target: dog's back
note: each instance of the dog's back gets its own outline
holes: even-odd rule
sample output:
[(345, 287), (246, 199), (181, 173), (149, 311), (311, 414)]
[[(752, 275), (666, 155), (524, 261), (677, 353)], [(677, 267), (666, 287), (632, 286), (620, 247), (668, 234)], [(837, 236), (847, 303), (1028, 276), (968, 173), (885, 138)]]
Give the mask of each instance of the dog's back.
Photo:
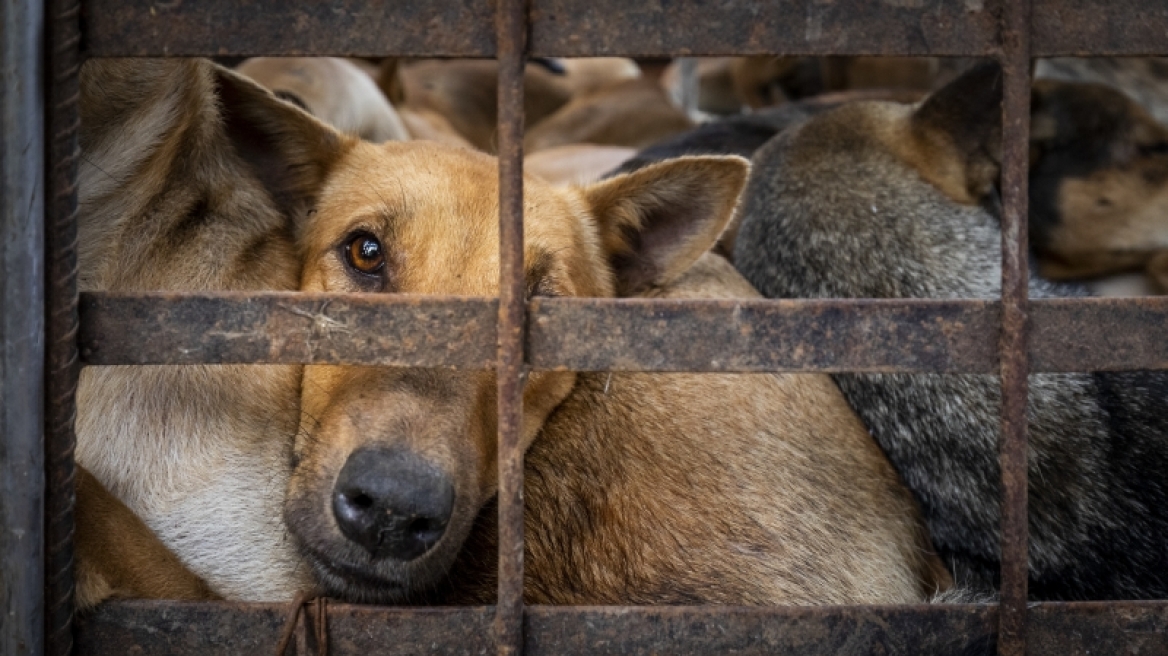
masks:
[[(581, 375), (570, 397), (551, 415), (525, 459), (525, 592), (529, 604), (796, 604), (919, 603), (951, 583), (933, 551), (910, 494), (826, 375), (668, 374), (601, 372)], [(486, 508), (453, 574), (455, 600), (490, 604), (494, 597), (494, 559), (482, 557), (494, 549), (494, 506)], [(707, 254), (680, 279), (651, 295), (666, 298), (757, 298), (757, 293), (719, 256)]]
[[(994, 213), (1000, 79), (997, 69), (980, 68), (935, 95), (918, 109), (878, 103), (848, 105), (783, 133), (755, 155), (756, 170), (745, 194), (735, 262), (746, 277), (768, 297), (996, 298), (1000, 288), (1000, 226)], [(1036, 598), (1146, 598), (1168, 595), (1168, 406), (1168, 388), (1163, 374), (1032, 375), (1030, 379), (1030, 592)], [(997, 455), (1000, 391), (995, 375), (846, 375), (836, 375), (837, 382), (922, 504), (935, 543), (960, 583), (992, 586), (999, 568), (1000, 475)], [(1078, 295), (1083, 291), (1031, 278), (1031, 297)]]

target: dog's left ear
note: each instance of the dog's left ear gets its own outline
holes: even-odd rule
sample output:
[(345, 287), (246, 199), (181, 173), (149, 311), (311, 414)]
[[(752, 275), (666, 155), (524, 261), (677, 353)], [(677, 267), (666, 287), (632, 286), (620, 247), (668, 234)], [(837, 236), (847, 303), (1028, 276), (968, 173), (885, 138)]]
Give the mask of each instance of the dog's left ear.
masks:
[(584, 189), (585, 198), (598, 222), (602, 245), (615, 274), (617, 296), (631, 296), (650, 288), (668, 283), (685, 271), (704, 253), (713, 246), (732, 217), (749, 171), (749, 161), (739, 157), (683, 157), (658, 163), (631, 173), (597, 183)]
[(292, 217), (303, 216), (313, 204), (329, 172), (351, 144), (347, 138), (293, 104), (277, 97), (266, 89), (231, 70), (216, 66), (214, 76), (223, 127), (235, 151), (247, 164), (281, 210)]
[(968, 194), (974, 199), (983, 199), (991, 193), (997, 180), (1001, 159), (1001, 104), (1003, 92), (1001, 67), (995, 62), (987, 62), (976, 66), (930, 96), (917, 108), (912, 117), (912, 130), (926, 139), (946, 139), (954, 146), (964, 172), (964, 185)]

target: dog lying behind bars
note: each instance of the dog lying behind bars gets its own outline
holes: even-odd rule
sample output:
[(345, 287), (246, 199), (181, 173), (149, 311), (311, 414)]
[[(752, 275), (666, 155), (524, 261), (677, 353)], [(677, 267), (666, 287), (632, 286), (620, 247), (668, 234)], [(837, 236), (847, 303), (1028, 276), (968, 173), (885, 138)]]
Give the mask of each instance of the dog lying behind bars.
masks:
[[(78, 459), (96, 478), (79, 488), (79, 599), (90, 605), (111, 594), (280, 601), (315, 586), (300, 558), (305, 553), (327, 589), (351, 598), (401, 599), (406, 591), (385, 577), (405, 572), (411, 585), (424, 587), (441, 577), (494, 488), (494, 385), (488, 374), (318, 366), (302, 379), (300, 366), (204, 366), (92, 367), (83, 371), (78, 400)], [(492, 293), (495, 288), (495, 164), (487, 156), (436, 146), (381, 148), (340, 134), (238, 75), (204, 61), (92, 60), (82, 70), (81, 283), (83, 290), (225, 290), (306, 289)], [(746, 527), (720, 548), (750, 551), (760, 541), (790, 538), (784, 549), (827, 549), (817, 572), (778, 551), (773, 562), (788, 572), (786, 583), (736, 581), (725, 600), (912, 600), (948, 584), (906, 493), (827, 380), (763, 378), (778, 393), (810, 401), (785, 415), (800, 431), (778, 450), (783, 458), (812, 435), (840, 440), (834, 480), (820, 480), (820, 467), (801, 468), (805, 483), (846, 502), (835, 506), (804, 490), (788, 510), (798, 521), (819, 510), (810, 538), (781, 526)], [(554, 191), (530, 177), (529, 291), (534, 295), (624, 295), (672, 281), (709, 246), (728, 220), (747, 169), (740, 159), (676, 161), (579, 191)], [(416, 489), (418, 506), (404, 533), (362, 527), (362, 493), (311, 477), (323, 470), (348, 481), (374, 475), (370, 493)], [(535, 373), (525, 395), (525, 440), (530, 443), (551, 412), (576, 388), (574, 373)], [(708, 588), (669, 587), (653, 578), (637, 593), (662, 598), (714, 597)], [(287, 504), (304, 552), (296, 552), (279, 516), (291, 463), (299, 463)], [(347, 554), (396, 554), (345, 570)], [(778, 487), (782, 480), (739, 461), (742, 470)], [(460, 484), (447, 490), (427, 487), (446, 476)], [(449, 519), (424, 513), (450, 501)], [(708, 462), (691, 462), (689, 472), (707, 477)], [(618, 390), (636, 389), (636, 377), (620, 377)], [(308, 430), (290, 452), (298, 421)], [(856, 544), (833, 541), (845, 527)], [(155, 561), (149, 571), (135, 565), (143, 557)]]
[[(85, 62), (80, 75), (79, 284), (82, 291), (150, 291), (296, 290), (301, 276), (296, 237), (309, 209), (284, 188), (295, 183), (306, 189), (319, 182), (326, 165), (348, 164), (336, 159), (336, 145), (357, 143), (235, 73), (202, 60), (95, 59)], [(301, 367), (284, 365), (87, 367), (81, 373), (77, 402), (77, 459), (216, 595), (235, 600), (282, 601), (314, 586), (281, 519), (293, 437), (298, 428)], [(94, 572), (94, 577), (79, 577), (78, 601), (93, 603), (112, 593), (164, 597), (173, 593), (155, 577), (128, 586), (106, 579), (120, 551), (109, 545), (79, 552), (79, 573)], [(115, 504), (83, 503), (100, 485), (80, 488), (78, 523), (80, 544), (87, 532), (120, 526)], [(175, 581), (187, 576), (180, 570), (171, 570)], [(324, 150), (332, 159), (316, 158)]]
[[(827, 376), (639, 374), (544, 371), (531, 373), (523, 397), (522, 447), (528, 449), (526, 595), (532, 603), (887, 603), (920, 601), (949, 584), (948, 574), (932, 552), (911, 497)], [(302, 421), (284, 515), (327, 595), (363, 601), (484, 601), (493, 596), (492, 499), (496, 492), (496, 385), (494, 372), (309, 365), (303, 379)], [(634, 296), (750, 298), (757, 296), (724, 261), (704, 255), (730, 219), (748, 169), (741, 158), (681, 158), (582, 188), (555, 188), (531, 175), (525, 179), (525, 277), (529, 297)], [(497, 163), (485, 154), (414, 141), (381, 146), (377, 178), (342, 169), (325, 184), (303, 238), (304, 291), (490, 295), (498, 293)]]
[[(985, 66), (972, 70), (916, 107), (884, 103), (855, 103), (818, 116), (785, 131), (755, 154), (755, 171), (744, 196), (734, 263), (766, 297), (997, 298), (1000, 287), (1000, 229), (995, 184), (999, 172), (1001, 79), (997, 67)], [(1162, 598), (1168, 595), (1168, 385), (1162, 372), (1030, 375), (1029, 430), (1030, 595), (1036, 599)], [(934, 542), (959, 584), (994, 587), (999, 569), (1000, 475), (997, 454), (1000, 391), (996, 375), (838, 375), (835, 380), (920, 502)], [(1031, 275), (1030, 296), (1083, 295), (1080, 287), (1053, 284)]]

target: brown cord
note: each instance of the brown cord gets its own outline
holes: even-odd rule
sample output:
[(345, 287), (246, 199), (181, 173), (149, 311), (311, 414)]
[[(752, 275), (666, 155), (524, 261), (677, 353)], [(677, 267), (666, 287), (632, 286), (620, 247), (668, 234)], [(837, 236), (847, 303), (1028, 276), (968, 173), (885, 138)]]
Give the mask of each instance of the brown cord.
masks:
[(276, 656), (284, 656), (295, 632), (304, 606), (310, 602), (314, 604), (315, 619), (313, 627), (314, 635), (317, 645), (318, 656), (327, 656), (328, 652), (327, 627), (327, 598), (318, 596), (310, 592), (302, 592), (292, 601), (276, 650)]

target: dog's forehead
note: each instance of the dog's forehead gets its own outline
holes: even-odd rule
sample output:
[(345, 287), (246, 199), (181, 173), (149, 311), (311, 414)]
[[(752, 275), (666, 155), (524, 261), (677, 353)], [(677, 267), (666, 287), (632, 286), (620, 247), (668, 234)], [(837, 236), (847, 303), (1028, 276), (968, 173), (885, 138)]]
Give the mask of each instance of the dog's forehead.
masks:
[[(380, 212), (387, 210), (403, 214), (425, 213), (444, 216), (462, 222), (497, 222), (499, 177), (497, 160), (483, 153), (433, 142), (415, 141), (378, 144), (360, 143), (355, 146), (345, 161), (333, 175), (322, 197), (322, 203), (352, 212), (361, 206)], [(560, 193), (540, 180), (527, 176), (524, 185), (525, 205), (541, 207), (553, 202)]]

